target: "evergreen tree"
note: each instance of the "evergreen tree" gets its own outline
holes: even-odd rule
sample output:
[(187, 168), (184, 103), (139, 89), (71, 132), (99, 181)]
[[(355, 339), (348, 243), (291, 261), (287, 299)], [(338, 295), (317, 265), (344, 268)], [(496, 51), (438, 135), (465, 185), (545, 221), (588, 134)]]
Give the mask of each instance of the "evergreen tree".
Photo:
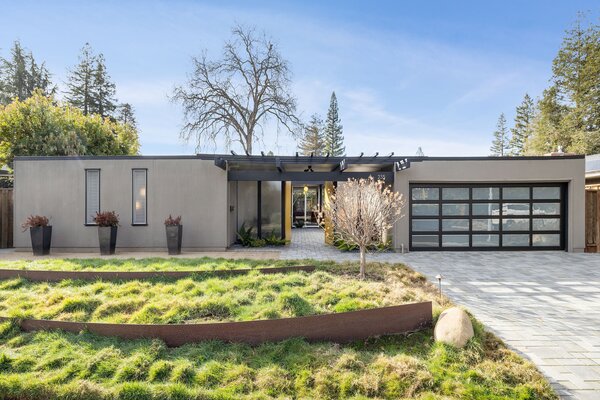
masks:
[(115, 100), (116, 87), (108, 74), (106, 69), (104, 56), (100, 53), (96, 58), (95, 68), (93, 77), (92, 96), (92, 108), (91, 112), (96, 113), (104, 117), (112, 116), (116, 108), (116, 98)]
[(323, 122), (319, 115), (313, 114), (309, 123), (305, 128), (305, 132), (298, 145), (300, 152), (304, 155), (309, 155), (312, 153), (317, 156), (322, 155), (324, 151), (323, 126)]
[(9, 59), (0, 57), (0, 104), (5, 105), (9, 104), (15, 97), (24, 100), (32, 96), (35, 90), (39, 89), (46, 95), (54, 94), (56, 88), (51, 84), (50, 74), (43, 63), (39, 65), (35, 60), (31, 52), (28, 53), (21, 45), (19, 41), (15, 41)]
[(72, 105), (82, 111), (84, 115), (90, 114), (93, 107), (93, 89), (95, 69), (96, 59), (89, 43), (86, 43), (80, 52), (79, 59), (79, 63), (75, 68), (69, 72), (66, 95), (66, 100)]
[(511, 130), (510, 149), (510, 155), (519, 156), (524, 154), (524, 149), (526, 141), (531, 137), (533, 126), (533, 121), (535, 110), (535, 106), (532, 98), (527, 94), (525, 94), (523, 101), (516, 109), (516, 113), (514, 121), (514, 126)]
[(343, 133), (343, 128), (340, 121), (337, 99), (334, 91), (332, 92), (330, 104), (324, 129), (324, 134), (325, 152), (330, 154), (332, 156), (342, 156), (345, 152), (345, 147), (343, 144), (344, 140)]
[(81, 50), (79, 57), (79, 63), (74, 69), (69, 72), (66, 95), (66, 98), (69, 103), (78, 108), (86, 115), (91, 114), (98, 114), (103, 117), (107, 117), (112, 116), (116, 108), (115, 90), (115, 85), (111, 80), (106, 69), (104, 56), (100, 54), (96, 56), (88, 42)]
[(135, 115), (134, 109), (132, 105), (128, 103), (122, 103), (118, 108), (118, 113), (116, 117), (117, 121), (123, 124), (128, 125), (137, 130), (137, 121)]
[(553, 85), (545, 91), (543, 97), (538, 104), (539, 109), (533, 127), (532, 139), (526, 144), (527, 154), (542, 154), (555, 151), (559, 145), (567, 152), (573, 152), (583, 154), (592, 154), (600, 152), (600, 26), (592, 23), (586, 24), (581, 14), (573, 27), (567, 31), (559, 52), (553, 61)]
[(497, 124), (496, 130), (493, 135), (494, 135), (494, 139), (492, 145), (490, 149), (491, 155), (496, 156), (506, 156), (509, 149), (509, 133), (506, 124), (506, 119), (503, 112), (499, 118)]

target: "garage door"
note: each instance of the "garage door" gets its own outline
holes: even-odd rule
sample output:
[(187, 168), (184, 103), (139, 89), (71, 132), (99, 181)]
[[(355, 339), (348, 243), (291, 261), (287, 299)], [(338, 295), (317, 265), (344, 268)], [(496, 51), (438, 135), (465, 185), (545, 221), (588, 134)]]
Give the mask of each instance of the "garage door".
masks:
[(565, 248), (565, 184), (533, 184), (422, 184), (412, 183), (410, 187), (410, 250), (553, 250)]

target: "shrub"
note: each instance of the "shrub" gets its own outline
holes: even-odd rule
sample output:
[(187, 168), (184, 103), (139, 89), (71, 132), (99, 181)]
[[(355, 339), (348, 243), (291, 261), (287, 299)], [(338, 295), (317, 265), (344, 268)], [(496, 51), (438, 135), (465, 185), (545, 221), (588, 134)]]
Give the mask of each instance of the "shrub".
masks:
[(114, 211), (103, 211), (101, 212), (97, 212), (94, 220), (98, 226), (105, 227), (115, 227), (119, 226), (119, 215)]
[(266, 245), (278, 246), (282, 246), (286, 244), (288, 242), (284, 239), (283, 239), (276, 235), (274, 230), (272, 230), (264, 239)]
[(192, 364), (186, 361), (187, 362), (182, 362), (176, 365), (171, 375), (171, 381), (177, 383), (191, 384), (194, 383), (196, 375), (196, 371)]
[(24, 231), (25, 231), (29, 228), (38, 227), (45, 227), (49, 225), (49, 218), (45, 216), (37, 215), (29, 215), (26, 220), (21, 226), (23, 230)]
[(182, 217), (181, 216), (173, 217), (172, 216), (170, 213), (169, 216), (166, 220), (165, 218), (164, 224), (168, 226), (174, 226), (181, 225), (181, 221)]

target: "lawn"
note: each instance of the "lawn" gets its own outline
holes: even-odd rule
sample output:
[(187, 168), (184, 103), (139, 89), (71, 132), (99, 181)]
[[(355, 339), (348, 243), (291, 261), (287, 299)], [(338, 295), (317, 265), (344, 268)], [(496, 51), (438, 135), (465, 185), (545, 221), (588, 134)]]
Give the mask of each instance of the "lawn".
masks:
[[(0, 269), (41, 270), (82, 271), (204, 271), (261, 268), (281, 267), (293, 265), (307, 265), (305, 260), (262, 260), (211, 258), (207, 257), (199, 258), (160, 258), (131, 259), (98, 258), (86, 259), (35, 259), (12, 261), (0, 261)], [(321, 265), (332, 264), (325, 262), (317, 262)]]
[[(549, 385), (533, 366), (509, 350), (475, 321), (475, 336), (462, 351), (434, 342), (431, 329), (408, 335), (389, 336), (343, 345), (331, 343), (308, 343), (300, 338), (254, 346), (213, 341), (168, 348), (160, 340), (125, 340), (101, 337), (86, 333), (43, 332), (23, 333), (11, 322), (0, 324), (0, 399), (262, 399), (273, 398), (306, 399), (386, 399), (409, 398), (434, 399), (556, 399)], [(2, 314), (12, 311), (15, 315), (28, 315), (67, 319), (127, 321), (166, 322), (217, 320), (241, 320), (333, 312), (433, 299), (436, 316), (443, 306), (436, 302), (436, 290), (420, 275), (401, 265), (370, 264), (366, 281), (356, 280), (357, 264), (317, 263), (317, 272), (266, 275), (252, 274), (225, 278), (197, 277), (175, 280), (152, 280), (125, 282), (97, 282), (65, 281), (55, 284), (29, 282), (19, 279), (1, 281)], [(208, 314), (194, 314), (199, 308), (196, 303), (210, 300), (214, 304), (228, 304), (224, 308), (217, 307)], [(164, 301), (172, 306), (159, 312), (142, 312), (151, 303), (158, 305)], [(118, 306), (129, 299), (137, 299), (132, 311), (126, 306)], [(164, 263), (176, 264), (183, 260), (172, 259)]]
[(245, 275), (225, 276), (196, 275), (185, 279), (156, 279), (125, 281), (62, 281), (57, 283), (31, 282), (21, 278), (0, 281), (0, 315), (12, 317), (82, 321), (128, 323), (172, 323), (230, 321), (238, 321), (292, 317), (357, 310), (429, 300), (434, 296), (422, 276), (401, 265), (391, 266), (373, 266), (370, 280), (357, 280), (351, 265), (334, 267), (322, 265), (318, 271), (312, 273), (296, 272), (265, 274), (254, 272)]

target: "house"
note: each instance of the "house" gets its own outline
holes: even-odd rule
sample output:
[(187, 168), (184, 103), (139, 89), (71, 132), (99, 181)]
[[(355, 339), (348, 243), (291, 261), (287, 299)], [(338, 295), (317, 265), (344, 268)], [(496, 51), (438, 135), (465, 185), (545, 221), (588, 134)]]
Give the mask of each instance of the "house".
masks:
[[(22, 221), (30, 214), (41, 214), (51, 217), (53, 228), (52, 248), (65, 251), (96, 251), (98, 239), (92, 216), (99, 210), (115, 210), (121, 218), (117, 247), (123, 250), (163, 250), (165, 245), (164, 219), (170, 214), (183, 216), (183, 250), (221, 250), (233, 245), (240, 226), (252, 227), (257, 235), (275, 234), (293, 240), (294, 220), (303, 219), (307, 224), (314, 223), (315, 215), (327, 199), (328, 189), (351, 178), (365, 178), (369, 176), (387, 181), (406, 198), (405, 217), (395, 224), (391, 233), (393, 247), (397, 250), (554, 250), (583, 251), (585, 244), (584, 229), (585, 161), (583, 156), (499, 157), (439, 157), (359, 156), (345, 157), (311, 156), (229, 155), (200, 154), (189, 156), (92, 156), (70, 157), (16, 157), (15, 162), (14, 216), (17, 222)], [(29, 235), (17, 228), (14, 233), (16, 249), (30, 249)], [(303, 192), (310, 197), (304, 206)]]

